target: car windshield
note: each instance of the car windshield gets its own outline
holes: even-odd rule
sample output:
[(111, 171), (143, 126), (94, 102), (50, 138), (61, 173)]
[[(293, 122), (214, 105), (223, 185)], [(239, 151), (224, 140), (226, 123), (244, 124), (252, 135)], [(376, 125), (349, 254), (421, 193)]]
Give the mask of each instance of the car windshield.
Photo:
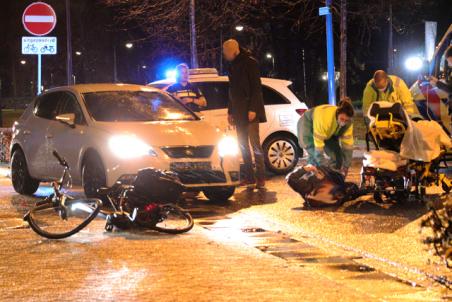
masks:
[(83, 94), (87, 109), (91, 115), (96, 121), (106, 122), (110, 122), (119, 121), (117, 122), (161, 121), (197, 120), (197, 117), (176, 100), (170, 96), (160, 92), (144, 91), (109, 91), (107, 92), (92, 92)]

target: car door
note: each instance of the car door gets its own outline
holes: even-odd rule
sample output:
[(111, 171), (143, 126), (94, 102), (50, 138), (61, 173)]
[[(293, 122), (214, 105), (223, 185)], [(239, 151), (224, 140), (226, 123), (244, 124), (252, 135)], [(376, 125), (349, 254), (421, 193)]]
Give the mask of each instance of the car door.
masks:
[(207, 102), (207, 106), (205, 110), (202, 111), (205, 120), (216, 127), (223, 131), (227, 131), (229, 127), (228, 123), (227, 112), (227, 108), (229, 93), (229, 83), (225, 81), (208, 81), (204, 82), (197, 82), (196, 84), (199, 88), (205, 97)]
[(22, 145), (25, 154), (27, 158), (27, 163), (30, 174), (35, 178), (40, 179), (46, 179), (49, 174), (48, 164), (49, 156), (52, 152), (48, 149), (46, 133), (47, 135), (47, 129), (54, 118), (56, 116), (58, 103), (58, 92), (51, 92), (41, 95), (36, 99), (33, 114), (24, 127), (24, 141)]
[[(83, 148), (84, 139), (86, 132), (87, 124), (79, 103), (75, 95), (70, 92), (66, 91), (59, 94), (59, 103), (57, 115), (72, 113), (75, 115), (75, 126), (71, 126), (55, 119), (52, 121), (47, 130), (47, 138), (48, 148), (51, 150), (55, 150), (66, 159), (73, 172), (73, 177), (78, 180), (79, 170), (78, 172), (80, 154)], [(61, 176), (62, 168), (54, 157), (49, 165), (50, 173), (49, 175), (53, 178), (57, 178)]]
[(296, 133), (295, 129), (298, 122), (299, 117), (295, 110), (289, 101), (279, 92), (274, 88), (263, 83), (262, 87), (263, 97), (266, 111), (267, 123), (262, 125), (262, 129), (272, 130), (276, 131), (281, 130), (289, 130), (289, 128), (291, 133)]

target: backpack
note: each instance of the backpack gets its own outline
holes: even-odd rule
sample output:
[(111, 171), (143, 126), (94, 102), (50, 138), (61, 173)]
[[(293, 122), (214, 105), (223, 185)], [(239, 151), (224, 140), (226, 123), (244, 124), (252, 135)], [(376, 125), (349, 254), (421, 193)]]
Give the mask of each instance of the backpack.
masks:
[(291, 173), (287, 175), (286, 180), (289, 186), (295, 191), (300, 194), (307, 204), (309, 206), (318, 207), (340, 205), (347, 201), (355, 199), (365, 193), (360, 190), (356, 184), (349, 182), (345, 182), (344, 175), (333, 169), (325, 166), (321, 166), (316, 168), (318, 172), (308, 171), (303, 167), (299, 167)]
[(176, 173), (152, 168), (140, 169), (133, 184), (134, 188), (134, 193), (140, 196), (143, 203), (157, 202), (158, 203), (175, 203), (179, 199), (181, 194), (184, 190), (184, 186), (180, 181)]

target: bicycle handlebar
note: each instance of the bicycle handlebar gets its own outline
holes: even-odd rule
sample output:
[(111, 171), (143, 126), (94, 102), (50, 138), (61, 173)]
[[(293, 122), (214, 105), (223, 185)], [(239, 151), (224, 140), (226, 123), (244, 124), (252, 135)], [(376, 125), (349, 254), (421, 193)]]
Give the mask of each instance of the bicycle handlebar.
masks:
[(54, 157), (59, 161), (60, 165), (65, 166), (63, 167), (68, 167), (68, 165), (65, 159), (60, 156), (56, 150), (54, 150), (53, 153)]

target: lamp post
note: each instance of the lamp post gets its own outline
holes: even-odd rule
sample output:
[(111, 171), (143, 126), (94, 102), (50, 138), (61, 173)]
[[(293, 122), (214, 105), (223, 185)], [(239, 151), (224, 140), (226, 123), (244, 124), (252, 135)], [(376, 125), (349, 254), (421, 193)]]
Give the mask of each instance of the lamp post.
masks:
[[(117, 51), (116, 44), (114, 44), (113, 47), (113, 78), (115, 83), (119, 82), (118, 81), (118, 77), (117, 56)], [(131, 49), (134, 47), (134, 44), (130, 42), (128, 42), (124, 44), (124, 46), (125, 48), (130, 50)]]
[(276, 71), (275, 70), (275, 60), (274, 56), (270, 53), (267, 53), (266, 56), (267, 59), (271, 60), (272, 64), (272, 72)]

